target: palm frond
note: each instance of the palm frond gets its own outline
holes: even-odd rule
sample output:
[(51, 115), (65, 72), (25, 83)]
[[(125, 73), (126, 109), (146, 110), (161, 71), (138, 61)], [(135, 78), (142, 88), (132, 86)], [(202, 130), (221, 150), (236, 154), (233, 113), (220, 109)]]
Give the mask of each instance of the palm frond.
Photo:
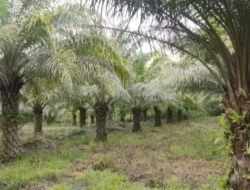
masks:
[[(172, 82), (172, 87), (176, 89), (176, 91), (180, 91), (186, 93), (193, 93), (214, 94), (221, 94), (223, 93), (223, 89), (222, 89), (220, 84), (216, 81), (209, 71), (203, 66), (201, 66), (196, 64), (183, 68), (176, 72), (176, 76), (171, 79), (169, 78), (164, 79), (167, 83)], [(214, 73), (218, 72), (215, 67), (214, 69), (213, 67)]]
[(6, 22), (8, 10), (8, 6), (6, 5), (8, 5), (8, 1), (6, 0), (0, 0), (0, 25), (2, 25)]

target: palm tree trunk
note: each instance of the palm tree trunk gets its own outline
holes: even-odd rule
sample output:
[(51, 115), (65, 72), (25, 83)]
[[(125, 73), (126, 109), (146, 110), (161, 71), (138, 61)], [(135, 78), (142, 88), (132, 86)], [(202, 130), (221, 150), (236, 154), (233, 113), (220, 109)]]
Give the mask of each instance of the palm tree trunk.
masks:
[(142, 111), (140, 107), (135, 107), (132, 109), (133, 119), (133, 127), (132, 131), (134, 132), (138, 132), (142, 131), (141, 124), (141, 113)]
[(2, 140), (3, 148), (2, 157), (3, 161), (10, 161), (20, 154), (21, 150), (21, 146), (18, 131), (18, 124), (19, 106), (18, 102), (19, 96), (19, 89), (17, 89), (13, 92), (9, 92), (13, 89), (5, 88), (6, 89), (1, 88), (2, 108)]
[[(249, 127), (250, 117), (249, 110), (250, 112), (250, 98), (249, 93), (247, 93), (248, 97), (243, 97), (241, 96), (237, 98), (236, 102), (230, 101), (228, 93), (224, 93), (224, 104), (226, 108), (225, 113), (225, 117), (228, 122), (228, 126), (230, 130), (224, 133), (226, 138), (228, 141), (231, 148), (229, 153), (231, 157), (232, 166), (231, 170), (229, 174), (228, 186), (232, 189), (239, 190), (249, 190), (250, 188), (250, 145), (249, 141), (250, 135), (250, 131)], [(235, 93), (239, 93), (236, 90)]]
[(53, 124), (55, 121), (56, 117), (54, 115), (53, 116), (51, 112), (49, 112), (47, 118), (47, 124), (48, 126)]
[(126, 112), (124, 111), (120, 111), (120, 120), (121, 122), (125, 122), (125, 120)]
[(177, 114), (177, 120), (180, 122), (182, 119), (182, 110), (180, 109), (178, 109)]
[(167, 123), (172, 123), (173, 121), (173, 112), (171, 108), (169, 107), (168, 106), (167, 113)]
[(33, 110), (34, 117), (35, 121), (35, 125), (34, 130), (35, 134), (40, 134), (42, 133), (42, 129), (43, 113), (43, 106), (40, 104), (38, 103), (34, 105)]
[(80, 117), (79, 116), (80, 120), (79, 122), (80, 124), (80, 128), (82, 128), (85, 124), (86, 126), (86, 112), (87, 110), (83, 107), (79, 107), (79, 111)]
[(143, 109), (143, 121), (147, 121), (147, 113), (148, 109), (146, 108), (147, 109)]
[(107, 139), (106, 126), (108, 111), (108, 103), (106, 102), (97, 102), (94, 107), (96, 119), (96, 140), (99, 141), (106, 141)]
[(72, 117), (73, 123), (72, 124), (73, 126), (77, 126), (77, 115), (74, 113), (72, 113)]
[(90, 117), (91, 119), (91, 124), (94, 124), (95, 120), (95, 117), (92, 113)]
[(188, 113), (183, 113), (183, 120), (187, 120), (188, 118)]
[(155, 122), (154, 127), (160, 127), (162, 125), (161, 120), (161, 110), (156, 106), (154, 106), (155, 118)]

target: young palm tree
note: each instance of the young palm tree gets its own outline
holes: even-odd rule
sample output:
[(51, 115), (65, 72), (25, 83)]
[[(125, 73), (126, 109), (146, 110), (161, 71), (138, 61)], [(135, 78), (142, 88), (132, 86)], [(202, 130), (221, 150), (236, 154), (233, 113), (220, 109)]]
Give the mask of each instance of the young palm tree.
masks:
[[(78, 87), (78, 96), (81, 96), (81, 99), (84, 99), (86, 103), (87, 103), (92, 107), (96, 121), (96, 140), (99, 141), (106, 141), (107, 139), (106, 126), (108, 113), (110, 104), (113, 102), (119, 93), (125, 93), (125, 90), (123, 88), (119, 78), (118, 78), (114, 72), (111, 72), (107, 70), (103, 70), (101, 75), (98, 76), (94, 75), (90, 81), (89, 85), (86, 84), (86, 85)], [(93, 85), (90, 84), (92, 83)]]
[(74, 108), (72, 111), (72, 124), (73, 126), (77, 126), (77, 117), (76, 112), (78, 110)]
[(21, 91), (21, 93), (25, 100), (25, 104), (28, 106), (32, 107), (34, 116), (35, 123), (34, 130), (35, 134), (41, 134), (42, 132), (43, 113), (45, 108), (48, 104), (50, 104), (56, 100), (59, 92), (61, 91), (59, 90), (60, 86), (62, 86), (59, 81), (57, 83), (55, 79), (54, 78), (54, 82), (51, 82), (52, 79), (53, 81), (53, 77), (49, 77), (47, 74), (46, 78), (37, 78), (27, 81), (27, 82), (24, 87)]
[(132, 131), (137, 132), (141, 131), (141, 122), (142, 118), (141, 118), (143, 110), (144, 109), (151, 106), (155, 106), (156, 126), (161, 125), (160, 116), (161, 115), (159, 106), (158, 105), (168, 101), (172, 100), (173, 96), (173, 93), (167, 91), (163, 83), (163, 79), (167, 74), (167, 70), (172, 64), (164, 57), (159, 54), (155, 53), (155, 55), (151, 54), (140, 54), (136, 56), (131, 58), (133, 65), (132, 69), (129, 73), (135, 73), (131, 76), (135, 76), (130, 82), (126, 89), (130, 97), (125, 99), (121, 98), (125, 104), (129, 107), (132, 112), (133, 118), (133, 127)]
[(79, 120), (80, 128), (82, 128), (85, 124), (86, 126), (86, 118), (87, 120), (86, 116), (87, 110), (85, 107), (81, 106), (79, 106), (78, 110), (79, 108)]
[[(110, 105), (114, 103), (117, 99), (115, 98), (119, 97), (119, 94), (123, 94), (123, 96), (128, 96), (127, 92), (124, 90), (119, 78), (118, 78), (114, 76), (113, 78), (104, 80), (107, 76), (103, 78), (99, 78), (98, 82), (97, 83), (97, 79), (95, 83), (98, 84), (98, 89), (92, 92), (94, 92), (94, 94), (91, 105), (92, 105), (95, 113), (96, 123), (96, 137), (97, 141), (104, 141), (107, 139), (106, 128), (106, 123), (109, 109)], [(108, 74), (109, 76), (112, 74)]]
[[(161, 126), (161, 109), (160, 107), (164, 108), (166, 106), (158, 106), (160, 105), (164, 105), (164, 101), (165, 99), (157, 89), (158, 88), (162, 90), (163, 86), (160, 84), (164, 77), (169, 75), (168, 69), (172, 70), (171, 66), (173, 63), (162, 53), (157, 51), (149, 53), (143, 53), (140, 50), (140, 44), (144, 42), (140, 40), (134, 41), (132, 37), (127, 34), (122, 32), (118, 34), (117, 40), (120, 48), (123, 53), (123, 57), (125, 57), (131, 63), (132, 67), (130, 72), (133, 77), (129, 84), (133, 86), (138, 83), (145, 84), (145, 88), (152, 88), (150, 92), (149, 91), (150, 96), (147, 95), (148, 103), (142, 107), (137, 105), (135, 107), (132, 112), (134, 113), (134, 117), (137, 121), (138, 125), (134, 123), (134, 126), (138, 126), (140, 132), (140, 122), (138, 122), (141, 118), (141, 114), (135, 112), (142, 112), (143, 120), (147, 120), (147, 109), (154, 105), (155, 117), (155, 126)], [(140, 86), (137, 90), (140, 91)], [(163, 89), (164, 93), (167, 90)], [(152, 94), (153, 91), (156, 94)], [(140, 96), (146, 96), (145, 94)], [(167, 94), (166, 97), (170, 97)], [(169, 88), (169, 86), (166, 87)]]
[(85, 124), (86, 126), (87, 112), (87, 105), (86, 105), (88, 97), (86, 95), (83, 91), (80, 84), (76, 81), (75, 82), (72, 89), (65, 89), (61, 91), (60, 97), (59, 100), (65, 102), (65, 107), (69, 108), (71, 110), (72, 114), (73, 123), (72, 124), (73, 126), (77, 126), (77, 117), (76, 112), (79, 111), (79, 125), (81, 129)]
[[(150, 92), (150, 94), (149, 98), (153, 106), (153, 108), (155, 115), (155, 119), (154, 126), (159, 128), (162, 124), (161, 119), (162, 114), (162, 110), (165, 109), (167, 105), (174, 102), (175, 100), (174, 96), (176, 96), (175, 92), (174, 94), (175, 89), (172, 84), (172, 82), (170, 86), (170, 83), (166, 83), (165, 81), (170, 81), (173, 76), (173, 70), (175, 70), (179, 67), (173, 68), (174, 63), (166, 58), (163, 53), (155, 52), (154, 55), (152, 62), (148, 70), (147, 76), (147, 80), (152, 81), (149, 83), (149, 87), (153, 89)], [(179, 73), (176, 73), (177, 77)], [(170, 92), (172, 88), (173, 92)], [(151, 99), (150, 97), (151, 95), (152, 97)], [(156, 89), (158, 90), (153, 90)], [(169, 117), (168, 120), (170, 119)]]

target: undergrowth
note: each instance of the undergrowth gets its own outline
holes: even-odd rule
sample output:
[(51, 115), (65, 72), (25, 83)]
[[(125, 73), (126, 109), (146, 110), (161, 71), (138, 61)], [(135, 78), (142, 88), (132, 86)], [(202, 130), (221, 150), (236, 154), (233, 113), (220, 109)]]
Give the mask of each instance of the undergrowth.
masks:
[(213, 143), (223, 133), (216, 124), (218, 120), (217, 118), (205, 118), (166, 125), (160, 128), (153, 128), (150, 123), (143, 124), (143, 132), (135, 134), (130, 131), (121, 131), (109, 133), (107, 143), (96, 143), (93, 136), (89, 136), (92, 132), (84, 134), (78, 133), (76, 128), (65, 129), (59, 133), (61, 127), (45, 127), (43, 136), (35, 139), (30, 132), (22, 131), (22, 137), (24, 142), (36, 142), (36, 146), (29, 146), (29, 150), (23, 153), (21, 157), (12, 163), (4, 164), (0, 164), (0, 188), (15, 190), (22, 189), (35, 189), (39, 184), (43, 189), (54, 190), (82, 189), (99, 190), (120, 190), (160, 189), (177, 190), (202, 189), (206, 190), (213, 189), (219, 189), (220, 183), (223, 183), (223, 177), (224, 173), (223, 166), (226, 157), (219, 148), (222, 145)]

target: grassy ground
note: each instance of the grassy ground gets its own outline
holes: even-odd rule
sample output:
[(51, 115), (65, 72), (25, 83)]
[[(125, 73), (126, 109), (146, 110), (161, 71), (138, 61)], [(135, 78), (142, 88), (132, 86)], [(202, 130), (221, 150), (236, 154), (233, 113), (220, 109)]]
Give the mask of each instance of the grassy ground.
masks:
[(44, 128), (44, 135), (41, 137), (33, 137), (32, 126), (27, 126), (22, 129), (21, 134), (23, 144), (25, 150), (21, 157), (12, 163), (0, 165), (0, 189), (51, 190), (127, 190), (161, 189), (176, 190), (187, 190), (192, 189), (217, 190), (225, 172), (223, 168), (226, 156), (221, 153), (220, 145), (214, 143), (217, 138), (221, 136), (222, 132), (217, 125), (218, 118), (204, 118), (198, 120), (167, 125), (165, 125), (161, 128), (153, 128), (151, 123), (143, 123), (143, 132), (138, 134), (133, 134), (130, 130), (126, 131), (120, 131), (109, 133), (108, 140), (105, 144), (94, 142), (93, 127), (86, 127), (84, 131), (74, 127), (65, 127), (53, 126)]

